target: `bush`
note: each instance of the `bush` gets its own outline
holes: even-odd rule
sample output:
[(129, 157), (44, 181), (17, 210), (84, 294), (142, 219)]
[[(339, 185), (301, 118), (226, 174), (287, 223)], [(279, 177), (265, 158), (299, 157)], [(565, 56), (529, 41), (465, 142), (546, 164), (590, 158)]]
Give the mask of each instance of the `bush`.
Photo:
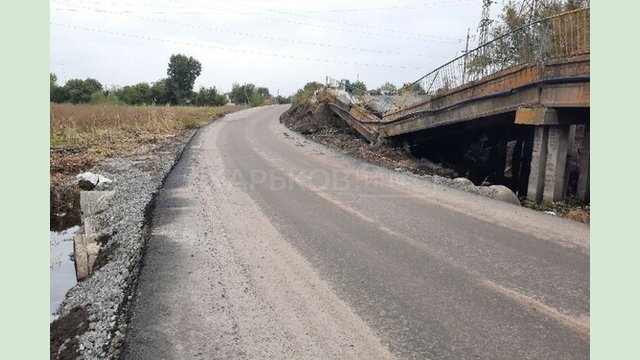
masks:
[(112, 105), (118, 105), (122, 103), (116, 95), (114, 91), (100, 91), (92, 94), (90, 102), (91, 104)]
[(292, 106), (297, 106), (301, 104), (309, 101), (316, 91), (323, 88), (324, 86), (317, 82), (310, 82), (305, 84), (303, 88), (298, 90), (291, 99)]
[(199, 91), (195, 95), (195, 99), (194, 104), (198, 106), (219, 106), (226, 105), (227, 101), (226, 97), (222, 94), (218, 93), (216, 88), (214, 87), (209, 88), (201, 87)]

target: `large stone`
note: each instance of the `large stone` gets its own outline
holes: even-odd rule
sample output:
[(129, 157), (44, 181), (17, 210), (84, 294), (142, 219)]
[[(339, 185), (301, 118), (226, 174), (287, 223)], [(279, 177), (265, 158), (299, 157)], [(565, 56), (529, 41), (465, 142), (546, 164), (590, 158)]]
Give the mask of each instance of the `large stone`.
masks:
[(481, 194), (497, 200), (506, 202), (521, 206), (521, 204), (519, 199), (515, 193), (507, 187), (502, 185), (492, 185), (487, 187), (480, 187), (479, 191)]
[(459, 177), (452, 180), (458, 186), (465, 188), (474, 186), (474, 183), (470, 180), (466, 178), (462, 177)]

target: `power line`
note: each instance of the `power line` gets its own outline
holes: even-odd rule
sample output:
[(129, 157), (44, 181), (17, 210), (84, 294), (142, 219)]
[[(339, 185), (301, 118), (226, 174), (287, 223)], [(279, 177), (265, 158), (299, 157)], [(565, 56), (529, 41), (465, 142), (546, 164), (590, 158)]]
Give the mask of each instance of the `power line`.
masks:
[(307, 13), (313, 13), (336, 12), (334, 13), (343, 12), (352, 12), (375, 11), (404, 10), (411, 9), (423, 8), (436, 7), (440, 6), (444, 4), (451, 4), (467, 2), (469, 0), (444, 0), (446, 1), (428, 2), (421, 2), (421, 4), (413, 5), (404, 5), (386, 6), (370, 8), (343, 8), (327, 9), (319, 10), (307, 11)]
[(455, 41), (460, 40), (456, 38), (418, 33), (402, 31), (367, 25), (359, 24), (355, 24), (343, 21), (338, 20), (326, 19), (287, 12), (279, 10), (271, 9), (264, 9), (267, 11), (296, 17), (295, 16), (323, 22), (339, 24), (339, 25), (355, 27), (380, 31), (398, 34), (404, 34), (416, 37), (427, 37), (444, 40), (448, 40)]
[(407, 56), (423, 57), (444, 58), (444, 56), (440, 56), (412, 53), (357, 47), (353, 47), (317, 42), (298, 40), (267, 35), (263, 35), (252, 33), (242, 32), (224, 29), (201, 25), (185, 23), (137, 15), (126, 12), (121, 12), (99, 9), (77, 5), (75, 8), (58, 9), (58, 8), (51, 9), (55, 11), (78, 11), (78, 9), (127, 17), (167, 24), (184, 27), (205, 30), (233, 35), (248, 37), (267, 40), (271, 40), (320, 47), (373, 53), (390, 55)]
[[(150, 7), (155, 10), (145, 11), (146, 15), (150, 13), (157, 15), (202, 15), (216, 13), (220, 11), (239, 15), (256, 17), (274, 21), (291, 23), (297, 25), (316, 27), (328, 30), (382, 37), (388, 37), (415, 41), (432, 42), (455, 43), (461, 40), (458, 38), (425, 34), (421, 33), (407, 32), (359, 24), (355, 24), (347, 22), (335, 20), (331, 20), (272, 9), (262, 9), (265, 11), (282, 14), (289, 16), (315, 20), (328, 23), (332, 23), (364, 29), (377, 30), (375, 31), (359, 31), (328, 26), (306, 22), (287, 19), (278, 18), (253, 11), (241, 11), (234, 9), (215, 7), (204, 4), (181, 0), (173, 0), (173, 2), (185, 5), (203, 7), (212, 10), (207, 12), (201, 11), (190, 11), (178, 13), (174, 11), (162, 11), (155, 7)], [(55, 3), (64, 3), (74, 6), (80, 6), (71, 1), (62, 0)], [(112, 3), (110, 4), (128, 6), (128, 3)], [(467, 0), (453, 0), (449, 2), (469, 1)], [(94, 4), (101, 4), (101, 2), (93, 1)], [(146, 5), (133, 5), (143, 7)], [(128, 14), (132, 11), (126, 11)], [(91, 1), (83, 2), (81, 3), (86, 3)]]
[(383, 32), (359, 31), (311, 23), (286, 19), (278, 18), (258, 13), (245, 12), (234, 10), (208, 6), (208, 5), (181, 0), (172, 0), (175, 2), (183, 4), (199, 6), (210, 9), (214, 9), (220, 11), (247, 16), (252, 16), (280, 22), (285, 22), (304, 26), (315, 27), (333, 31), (338, 31), (343, 32), (360, 34), (372, 36), (385, 37), (414, 41), (431, 42), (442, 42), (449, 43), (453, 42), (449, 40), (435, 39), (432, 40), (413, 36), (391, 34)]
[(282, 54), (224, 47), (215, 45), (174, 40), (149, 36), (116, 32), (108, 30), (94, 28), (81, 26), (50, 22), (51, 25), (106, 34), (130, 38), (182, 45), (240, 53), (281, 58), (324, 63), (332, 63), (345, 65), (366, 66), (368, 67), (410, 69), (420, 70), (420, 68), (414, 66), (398, 65), (392, 65), (372, 63), (366, 63), (346, 61), (332, 59), (308, 57)]

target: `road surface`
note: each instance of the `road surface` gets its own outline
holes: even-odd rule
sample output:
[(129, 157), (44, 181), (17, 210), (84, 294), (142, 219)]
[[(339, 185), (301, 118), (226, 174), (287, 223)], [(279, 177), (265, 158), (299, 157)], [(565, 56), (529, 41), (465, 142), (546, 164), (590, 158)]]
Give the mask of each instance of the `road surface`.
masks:
[(198, 131), (159, 193), (130, 327), (123, 354), (128, 359), (184, 358), (221, 359), (345, 359), (426, 359), (584, 359), (589, 357), (589, 228), (581, 224), (430, 183), (416, 176), (371, 166), (304, 139), (283, 127), (278, 120), (286, 105), (250, 109), (227, 116)]

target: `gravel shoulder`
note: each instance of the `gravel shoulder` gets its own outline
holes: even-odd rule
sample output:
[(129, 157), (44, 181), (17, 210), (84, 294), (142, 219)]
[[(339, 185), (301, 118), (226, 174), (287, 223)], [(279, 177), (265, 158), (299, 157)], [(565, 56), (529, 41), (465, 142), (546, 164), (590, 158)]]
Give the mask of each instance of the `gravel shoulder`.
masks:
[(126, 327), (128, 315), (128, 305), (138, 272), (141, 258), (147, 236), (149, 216), (154, 205), (154, 197), (169, 172), (180, 156), (185, 145), (196, 131), (188, 130), (173, 139), (160, 145), (151, 146), (141, 155), (111, 158), (103, 161), (90, 170), (114, 180), (113, 188), (115, 193), (106, 210), (97, 216), (103, 232), (109, 238), (102, 251), (107, 254), (106, 263), (85, 280), (80, 282), (70, 290), (57, 312), (58, 318), (50, 324), (50, 354), (52, 359), (68, 359), (77, 357), (83, 359), (115, 358), (118, 354)]

